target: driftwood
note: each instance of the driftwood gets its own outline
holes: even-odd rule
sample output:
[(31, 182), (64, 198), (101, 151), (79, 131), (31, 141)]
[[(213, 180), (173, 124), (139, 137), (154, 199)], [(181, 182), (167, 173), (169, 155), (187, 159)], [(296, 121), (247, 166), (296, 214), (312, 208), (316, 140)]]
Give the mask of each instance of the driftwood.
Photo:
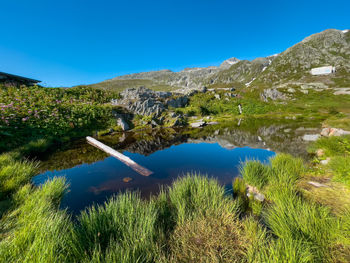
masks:
[(152, 174), (153, 174), (153, 172), (144, 167), (141, 166), (126, 156), (106, 145), (93, 138), (88, 136), (86, 138), (89, 144), (103, 151), (116, 158), (143, 176), (148, 176)]

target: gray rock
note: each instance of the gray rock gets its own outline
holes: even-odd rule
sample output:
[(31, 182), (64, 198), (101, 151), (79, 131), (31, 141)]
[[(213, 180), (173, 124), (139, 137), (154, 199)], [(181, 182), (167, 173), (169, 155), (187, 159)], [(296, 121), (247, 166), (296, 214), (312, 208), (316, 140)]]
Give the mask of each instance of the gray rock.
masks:
[(215, 98), (220, 100), (220, 95), (219, 94), (215, 94), (214, 96)]
[(308, 184), (313, 185), (313, 186), (318, 188), (321, 187), (327, 187), (329, 186), (313, 181), (309, 181)]
[(152, 126), (158, 126), (158, 123), (154, 120), (152, 120), (151, 123)]
[(208, 92), (207, 91), (207, 87), (203, 86), (205, 87), (201, 87), (199, 90), (199, 92), (204, 93)]
[(140, 87), (136, 89), (134, 88), (125, 89), (121, 94), (122, 99), (115, 99), (111, 101), (112, 104), (123, 107), (134, 114), (145, 115), (149, 116), (150, 115), (159, 116), (168, 106), (176, 108), (183, 107), (187, 104), (188, 100), (188, 96), (184, 95), (177, 95), (174, 99), (172, 93), (170, 92), (153, 91), (144, 87)]
[(219, 122), (213, 121), (212, 122), (208, 122), (207, 125), (215, 125), (219, 124)]
[(172, 99), (168, 100), (167, 102), (167, 106), (175, 108), (178, 108), (186, 106), (186, 104), (187, 104), (189, 100), (187, 96), (182, 96)]
[(350, 131), (346, 131), (342, 129), (334, 128), (323, 128), (320, 134), (322, 135), (320, 136), (327, 136), (325, 137), (332, 136), (336, 136), (349, 135), (350, 133)]
[(322, 160), (321, 159), (320, 164), (325, 165), (326, 165), (330, 162), (330, 158), (326, 158), (328, 159)]
[(190, 124), (192, 128), (197, 128), (205, 126), (207, 124), (203, 121), (197, 121), (199, 122), (195, 122)]
[(318, 134), (306, 134), (303, 136), (303, 140), (306, 141), (315, 141), (321, 136)]
[(260, 95), (261, 99), (266, 102), (268, 102), (268, 99), (271, 99), (273, 101), (280, 100), (284, 100), (288, 99), (288, 96), (285, 94), (281, 92), (276, 89), (265, 89)]
[(122, 128), (123, 131), (126, 131), (130, 129), (130, 128), (126, 121), (125, 122), (122, 118), (118, 118), (117, 121), (118, 125)]

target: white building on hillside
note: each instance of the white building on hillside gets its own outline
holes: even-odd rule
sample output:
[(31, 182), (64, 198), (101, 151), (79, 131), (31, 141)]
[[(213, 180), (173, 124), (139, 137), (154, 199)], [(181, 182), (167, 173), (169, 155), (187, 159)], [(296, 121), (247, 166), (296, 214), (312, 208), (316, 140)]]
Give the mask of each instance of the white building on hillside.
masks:
[(310, 73), (313, 75), (326, 75), (331, 74), (336, 72), (336, 70), (334, 66), (326, 66), (322, 67), (319, 67), (311, 69)]

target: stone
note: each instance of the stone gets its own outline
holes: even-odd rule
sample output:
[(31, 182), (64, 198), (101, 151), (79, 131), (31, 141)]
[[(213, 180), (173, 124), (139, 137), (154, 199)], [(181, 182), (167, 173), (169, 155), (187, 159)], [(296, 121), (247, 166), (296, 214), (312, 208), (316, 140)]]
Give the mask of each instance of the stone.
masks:
[(117, 124), (121, 127), (123, 131), (126, 131), (130, 129), (130, 128), (127, 122), (122, 118), (118, 118), (117, 120)]
[(314, 181), (310, 181), (307, 183), (313, 186), (318, 188), (321, 187), (328, 187), (328, 186)]
[(265, 196), (261, 193), (259, 192), (257, 188), (253, 186), (247, 185), (247, 195), (248, 197), (253, 196), (254, 199), (258, 201), (263, 202), (265, 200)]
[(350, 133), (349, 131), (346, 131), (342, 129), (332, 128), (331, 129), (329, 135), (330, 136), (336, 136), (349, 135)]
[(318, 134), (306, 134), (303, 136), (303, 140), (306, 141), (315, 141), (321, 136)]
[(200, 87), (199, 92), (204, 93), (206, 93), (208, 89), (207, 90), (207, 86), (206, 88), (205, 86), (201, 88)]
[(199, 122), (195, 122), (190, 124), (192, 128), (197, 128), (205, 126), (207, 124), (203, 121), (197, 121)]
[(294, 93), (296, 90), (293, 88), (288, 88), (287, 92), (288, 91), (290, 93)]
[(215, 125), (219, 124), (219, 122), (213, 121), (212, 122), (208, 122), (207, 125)]
[(319, 157), (324, 156), (325, 153), (323, 149), (318, 149), (316, 152), (316, 156)]
[(186, 104), (187, 104), (189, 100), (187, 96), (182, 96), (172, 99), (168, 100), (167, 102), (167, 106), (169, 107), (178, 108), (186, 106)]
[(221, 98), (219, 94), (215, 94), (214, 96), (215, 98), (220, 100), (220, 98)]
[(328, 159), (322, 160), (321, 159), (320, 164), (325, 165), (327, 165), (329, 163), (330, 159), (331, 158), (326, 158)]
[(328, 136), (330, 132), (330, 128), (324, 128), (322, 129), (320, 134), (322, 135), (320, 136), (324, 136), (327, 137)]
[(152, 120), (151, 123), (152, 126), (154, 127), (158, 126), (158, 123), (154, 120)]
[(127, 183), (133, 180), (131, 179), (133, 178), (128, 177), (124, 177), (123, 180), (123, 182)]
[(151, 115), (158, 116), (168, 107), (175, 107), (173, 108), (183, 107), (187, 104), (189, 99), (187, 95), (182, 95), (176, 94), (176, 96), (170, 92), (155, 91), (142, 87), (138, 88), (130, 88), (126, 89), (120, 94), (122, 98), (120, 99), (112, 99), (111, 101), (112, 105), (124, 107), (129, 111), (135, 114), (150, 116)]
[(323, 136), (327, 137), (330, 136), (336, 136), (349, 135), (350, 133), (350, 131), (346, 131), (342, 129), (334, 128), (323, 128), (320, 134)]
[(273, 101), (280, 100), (284, 100), (288, 99), (288, 96), (285, 94), (279, 91), (275, 88), (271, 89), (265, 89), (260, 95), (261, 99), (265, 102), (268, 102), (268, 99), (271, 99)]

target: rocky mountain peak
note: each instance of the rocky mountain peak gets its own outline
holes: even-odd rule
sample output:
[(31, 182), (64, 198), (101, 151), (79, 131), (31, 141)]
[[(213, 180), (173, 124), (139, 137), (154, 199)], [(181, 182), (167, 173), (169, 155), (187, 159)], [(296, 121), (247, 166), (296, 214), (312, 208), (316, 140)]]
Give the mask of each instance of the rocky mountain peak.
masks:
[(234, 57), (230, 58), (226, 60), (221, 63), (220, 68), (224, 69), (228, 69), (229, 68), (233, 65), (239, 62), (240, 60)]

